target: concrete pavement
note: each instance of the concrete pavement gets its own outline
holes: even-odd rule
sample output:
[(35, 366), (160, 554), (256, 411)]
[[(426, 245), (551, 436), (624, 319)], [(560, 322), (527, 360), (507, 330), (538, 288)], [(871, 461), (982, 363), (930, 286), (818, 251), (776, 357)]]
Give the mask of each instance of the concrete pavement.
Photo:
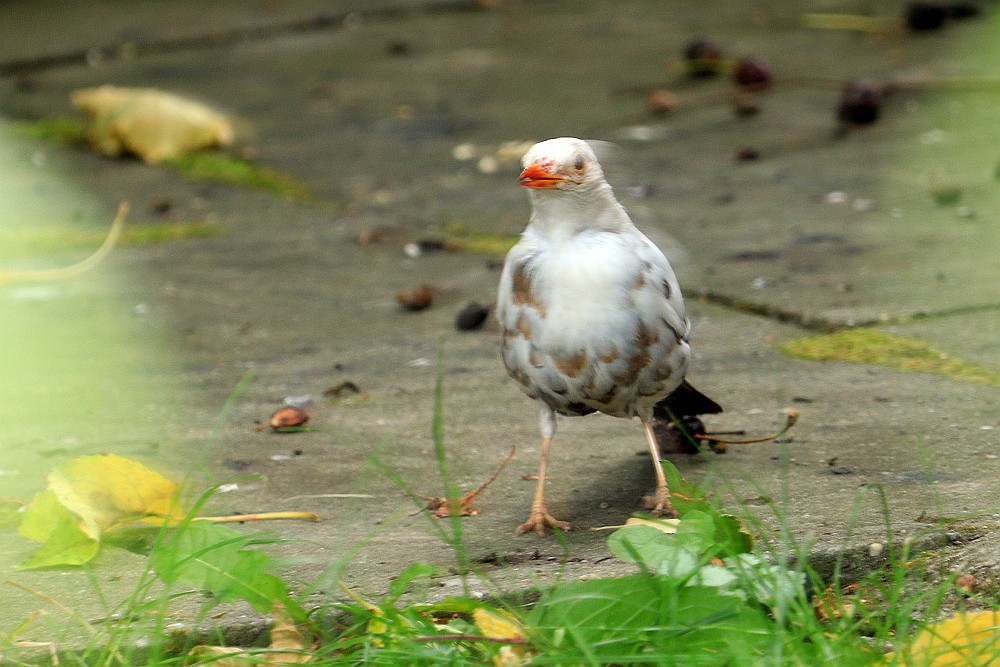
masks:
[[(40, 59), (0, 80), (0, 115), (15, 120), (70, 114), (69, 91), (101, 83), (158, 87), (207, 101), (240, 118), (241, 143), (261, 163), (291, 174), (317, 195), (317, 202), (295, 203), (252, 190), (188, 180), (168, 169), (99, 157), (81, 149), (22, 140), (24, 170), (42, 153), (49, 177), (83, 192), (76, 210), (90, 221), (122, 199), (133, 202), (135, 225), (162, 223), (163, 201), (177, 220), (217, 224), (216, 236), (120, 248), (105, 268), (110, 279), (88, 289), (141, 323), (127, 325), (123, 345), (152, 346), (170, 361), (133, 370), (133, 382), (169, 396), (162, 410), (130, 414), (143, 435), (125, 434), (110, 417), (53, 455), (35, 456), (11, 482), (28, 495), (54, 460), (111, 449), (181, 477), (197, 459), (196, 479), (205, 484), (238, 479), (239, 489), (214, 498), (215, 511), (315, 510), (324, 522), (266, 526), (295, 542), (278, 550), (293, 583), (330, 579), (332, 562), (351, 554), (340, 577), (367, 595), (377, 595), (411, 561), (450, 565), (454, 556), (396, 485), (371, 465), (372, 456), (389, 465), (419, 493), (441, 495), (430, 430), (437, 353), (443, 344), (445, 434), (452, 474), (463, 491), (479, 486), (516, 444), (516, 461), (475, 503), (481, 514), (464, 522), (465, 546), (497, 590), (512, 590), (556, 579), (629, 571), (629, 566), (606, 559), (606, 534), (587, 529), (623, 522), (653, 483), (639, 425), (600, 416), (561, 421), (554, 446), (550, 492), (554, 513), (577, 524), (565, 556), (556, 540), (512, 536), (530, 502), (537, 444), (536, 410), (507, 378), (499, 362), (494, 324), (476, 332), (455, 332), (453, 316), (468, 300), (491, 301), (497, 279), (494, 258), (470, 252), (404, 253), (402, 241), (456, 235), (516, 235), (526, 222), (527, 202), (511, 162), (487, 172), (452, 155), (459, 143), (494, 149), (505, 141), (572, 135), (615, 141), (621, 158), (614, 184), (641, 226), (668, 250), (685, 286), (694, 329), (691, 380), (727, 408), (708, 428), (764, 434), (780, 426), (786, 406), (802, 413), (788, 444), (732, 446), (728, 454), (671, 457), (685, 475), (703, 483), (769, 535), (784, 525), (821, 568), (846, 548), (849, 573), (877, 566), (868, 546), (886, 541), (886, 520), (895, 534), (945, 548), (955, 568), (996, 577), (999, 455), (998, 388), (876, 366), (790, 359), (778, 344), (814, 331), (698, 298), (698, 291), (832, 325), (883, 320), (891, 332), (923, 339), (954, 357), (999, 369), (998, 225), (996, 91), (945, 82), (992, 76), (994, 15), (928, 35), (865, 36), (803, 29), (798, 3), (776, 3), (765, 13), (735, 2), (709, 10), (700, 3), (511, 3), (475, 11), (409, 2), (407, 12), (357, 13), (342, 23), (253, 37), (253, 26), (291, 25), (319, 14), (328, 3), (293, 2), (200, 15), (200, 3), (133, 3), (124, 15), (114, 3), (88, 2), (88, 11), (35, 4), (14, 7), (17, 39), (3, 42), (0, 61)], [(689, 39), (710, 31), (731, 56), (750, 55), (770, 61), (778, 80), (809, 79), (764, 95), (757, 116), (738, 118), (726, 104), (703, 102), (665, 118), (647, 114), (644, 95), (627, 92), (677, 79), (671, 65)], [(936, 83), (890, 98), (880, 123), (835, 139), (836, 81), (905, 77)], [(13, 572), (33, 545), (5, 531), (3, 575), (56, 598), (90, 620), (106, 614), (85, 573)], [(139, 48), (85, 65), (46, 65), (41, 57), (127, 42), (151, 44), (195, 35), (206, 42), (160, 51)], [(129, 593), (143, 559), (107, 549), (92, 574), (110, 601)], [(289, 396), (309, 395), (315, 432), (281, 435), (252, 430)], [(432, 309), (403, 313), (392, 295), (424, 283), (438, 288)], [(13, 628), (44, 601), (17, 591), (0, 617), (0, 628)], [(233, 633), (261, 627), (238, 607), (216, 621)], [(679, 85), (679, 94), (705, 100), (725, 89), (721, 82)], [(221, 409), (247, 370), (255, 377), (214, 431)], [(363, 394), (337, 401), (322, 392), (348, 380)], [(959, 187), (960, 201), (945, 205), (934, 201), (938, 186)], [(210, 35), (236, 27), (248, 34), (213, 47)], [(47, 642), (54, 632), (37, 622), (21, 638)], [(359, 245), (358, 236), (385, 231), (386, 242)], [(738, 163), (733, 156), (750, 146), (761, 159)], [(446, 575), (438, 592), (453, 592), (458, 578)], [(68, 288), (53, 298), (73, 300), (82, 289)], [(370, 494), (374, 498), (336, 498), (323, 494)], [(885, 490), (888, 517), (873, 486)]]

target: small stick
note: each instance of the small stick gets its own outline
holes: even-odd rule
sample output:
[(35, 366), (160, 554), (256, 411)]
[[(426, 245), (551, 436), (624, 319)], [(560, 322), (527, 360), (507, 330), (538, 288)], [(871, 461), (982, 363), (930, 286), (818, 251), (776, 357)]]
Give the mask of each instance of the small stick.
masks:
[(110, 230), (99, 248), (84, 260), (70, 266), (60, 268), (23, 271), (0, 271), (0, 284), (11, 284), (37, 282), (48, 282), (62, 280), (88, 271), (104, 260), (114, 247), (121, 234), (129, 207), (128, 202), (123, 202), (119, 205)]
[(471, 508), (472, 501), (491, 484), (496, 480), (512, 459), (516, 451), (516, 446), (512, 446), (511, 451), (490, 478), (478, 488), (465, 494), (459, 498), (437, 498), (429, 497), (418, 494), (410, 494), (415, 497), (428, 502), (428, 509), (433, 510), (433, 518), (446, 518), (454, 515), (461, 516), (474, 516), (478, 514), (477, 510)]
[(710, 442), (711, 443), (734, 444), (751, 444), (762, 443), (780, 439), (797, 421), (799, 414), (797, 410), (789, 409), (784, 411), (787, 416), (785, 425), (776, 434), (761, 438), (734, 440), (736, 439), (721, 439), (709, 434), (693, 434), (696, 439)]
[(318, 522), (321, 520), (318, 514), (306, 511), (281, 511), (279, 512), (271, 512), (209, 517), (194, 517), (192, 521), (203, 521), (219, 523), (230, 522), (259, 521), (274, 520), (298, 519)]

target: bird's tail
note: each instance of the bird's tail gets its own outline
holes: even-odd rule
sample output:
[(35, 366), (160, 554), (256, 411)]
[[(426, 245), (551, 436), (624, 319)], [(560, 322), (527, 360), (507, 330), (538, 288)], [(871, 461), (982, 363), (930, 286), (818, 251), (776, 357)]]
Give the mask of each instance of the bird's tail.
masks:
[(670, 413), (677, 418), (707, 414), (715, 414), (723, 412), (723, 408), (717, 403), (700, 392), (689, 383), (685, 379), (678, 388), (654, 407), (653, 416), (659, 419), (670, 419)]

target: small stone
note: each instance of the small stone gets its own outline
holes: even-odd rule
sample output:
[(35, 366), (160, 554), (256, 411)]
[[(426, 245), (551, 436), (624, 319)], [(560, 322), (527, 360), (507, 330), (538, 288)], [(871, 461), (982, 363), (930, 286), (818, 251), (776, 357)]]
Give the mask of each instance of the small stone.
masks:
[(884, 549), (884, 545), (877, 542), (875, 542), (869, 545), (868, 550), (869, 556), (873, 558), (879, 557), (882, 553)]
[(277, 432), (282, 432), (304, 426), (309, 420), (309, 414), (304, 410), (297, 407), (288, 406), (280, 409), (273, 413), (269, 421), (271, 428)]
[(847, 196), (844, 192), (840, 191), (833, 191), (826, 194), (824, 198), (825, 202), (829, 204), (844, 204), (847, 200)]
[(693, 77), (702, 78), (715, 76), (721, 72), (723, 67), (723, 60), (721, 48), (709, 39), (699, 38), (688, 43), (684, 50), (684, 58), (688, 74)]
[(492, 156), (484, 156), (478, 161), (477, 166), (478, 170), (482, 173), (489, 174), (496, 173), (499, 168), (498, 160)]
[(759, 151), (751, 147), (743, 147), (737, 151), (734, 157), (735, 161), (740, 162), (754, 161), (759, 159), (760, 155)]
[(956, 578), (955, 583), (956, 587), (963, 591), (964, 593), (969, 594), (973, 593), (975, 588), (975, 579), (973, 575), (968, 573), (963, 573)]
[(852, 208), (857, 212), (866, 212), (871, 211), (874, 207), (874, 203), (872, 199), (868, 198), (856, 198), (853, 203)]
[(667, 115), (675, 111), (677, 104), (675, 96), (665, 89), (656, 89), (651, 92), (647, 99), (647, 106), (650, 112), (656, 115)]
[(489, 312), (489, 308), (477, 302), (473, 301), (465, 306), (456, 316), (455, 321), (455, 328), (461, 331), (472, 331), (480, 328), (487, 319)]
[(401, 57), (409, 55), (412, 53), (412, 48), (408, 41), (400, 39), (392, 39), (386, 45), (385, 50), (388, 55), (394, 57)]
[(411, 291), (399, 291), (395, 293), (395, 298), (397, 302), (404, 310), (414, 312), (421, 311), (428, 308), (433, 304), (434, 298), (434, 290), (428, 285), (422, 285), (416, 289)]
[(773, 82), (773, 75), (770, 67), (765, 63), (757, 59), (747, 57), (741, 59), (735, 64), (732, 76), (734, 84), (745, 90), (756, 92), (764, 91), (770, 88)]
[(453, 147), (452, 151), (452, 155), (455, 160), (462, 161), (467, 161), (473, 159), (476, 155), (477, 150), (474, 144), (467, 143), (459, 144)]
[(843, 124), (858, 127), (871, 124), (879, 119), (884, 101), (884, 93), (881, 87), (866, 82), (852, 81), (844, 85), (842, 96), (837, 109), (837, 119)]
[(948, 17), (948, 11), (942, 3), (922, 2), (912, 2), (907, 5), (905, 19), (906, 26), (912, 31), (931, 31), (940, 29)]

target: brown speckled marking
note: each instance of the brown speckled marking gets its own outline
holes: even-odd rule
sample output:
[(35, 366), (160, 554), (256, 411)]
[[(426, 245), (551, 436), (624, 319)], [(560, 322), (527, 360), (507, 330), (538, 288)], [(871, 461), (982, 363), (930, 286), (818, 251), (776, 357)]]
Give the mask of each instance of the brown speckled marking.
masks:
[(620, 350), (616, 345), (612, 345), (610, 349), (606, 352), (598, 356), (599, 361), (603, 363), (608, 364), (612, 363), (617, 360), (620, 356)]
[(515, 327), (522, 337), (526, 340), (532, 340), (532, 331), (523, 314), (518, 316)]
[(537, 310), (540, 316), (544, 318), (546, 315), (546, 310), (544, 306), (535, 296), (533, 292), (531, 278), (529, 277), (524, 264), (520, 264), (514, 268), (512, 276), (512, 297), (514, 305), (525, 305), (530, 306)]
[(613, 375), (613, 380), (620, 385), (632, 386), (637, 380), (639, 375), (651, 362), (651, 355), (650, 348), (659, 340), (659, 334), (655, 330), (651, 330), (640, 320), (633, 338), (636, 348), (636, 354), (629, 358), (627, 367), (621, 371)]
[(509, 350), (510, 344), (510, 339), (514, 336), (513, 332), (505, 328), (502, 333), (501, 340), (501, 349), (505, 351)]
[(635, 345), (642, 349), (646, 349), (658, 342), (660, 337), (657, 329), (649, 329), (641, 319), (638, 324), (634, 338)]
[(537, 348), (532, 346), (529, 352), (529, 363), (536, 368), (540, 368), (544, 365), (541, 361), (539, 357)]
[(641, 290), (646, 284), (646, 280), (645, 276), (643, 272), (639, 272), (635, 277), (633, 285), (633, 289), (637, 290)]
[(567, 358), (554, 358), (555, 363), (559, 371), (572, 378), (576, 378), (582, 373), (586, 366), (586, 354), (581, 351)]

